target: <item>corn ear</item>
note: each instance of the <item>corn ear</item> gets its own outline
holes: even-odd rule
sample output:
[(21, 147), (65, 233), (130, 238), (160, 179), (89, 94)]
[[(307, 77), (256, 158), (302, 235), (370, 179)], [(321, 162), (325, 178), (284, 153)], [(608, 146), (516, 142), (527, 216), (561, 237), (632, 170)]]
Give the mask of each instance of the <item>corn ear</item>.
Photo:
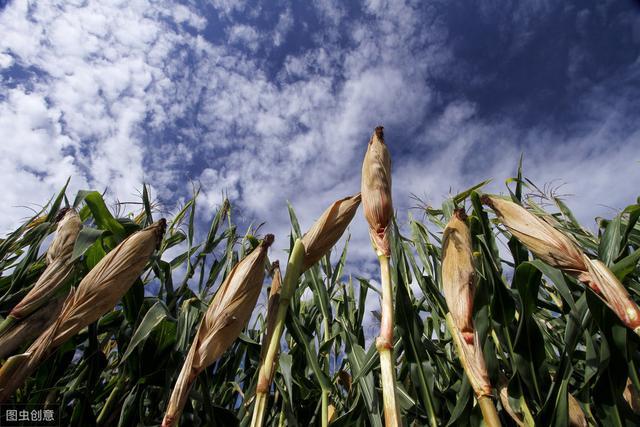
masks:
[(268, 248), (273, 243), (273, 235), (267, 235), (261, 244), (233, 268), (221, 285), (202, 320), (169, 400), (168, 406), (162, 423), (163, 427), (173, 426), (177, 423), (192, 385), (199, 373), (215, 361), (230, 347), (247, 324), (255, 306), (263, 283), (265, 271), (265, 262)]
[(82, 226), (80, 218), (75, 209), (67, 209), (57, 227), (56, 235), (46, 254), (46, 260), (48, 265), (33, 287), (21, 301), (11, 311), (9, 315), (16, 319), (24, 318), (42, 306), (64, 283), (70, 275), (73, 269), (71, 258), (75, 242)]
[(56, 321), (35, 341), (23, 355), (5, 371), (5, 365), (0, 372), (0, 402), (5, 401), (55, 348), (65, 342), (83, 328), (95, 321), (114, 307), (142, 272), (150, 257), (161, 242), (166, 226), (166, 221), (163, 219), (128, 237), (109, 253), (88, 273), (75, 290), (71, 290)]
[(82, 227), (82, 223), (79, 215), (75, 209), (71, 208), (68, 208), (61, 211), (59, 215), (60, 219), (57, 228), (55, 238), (47, 251), (47, 262), (50, 263), (55, 259), (62, 258), (70, 258), (72, 254), (76, 239)]
[(150, 257), (161, 242), (166, 226), (165, 220), (161, 219), (150, 226), (128, 237), (102, 259), (82, 280), (73, 294), (66, 301), (61, 314), (61, 321), (52, 344), (56, 346), (66, 341), (84, 327), (100, 318), (103, 314), (111, 310), (133, 284), (143, 271)]
[(361, 192), (364, 214), (369, 226), (369, 230), (372, 242), (378, 253), (386, 256), (390, 256), (389, 231), (389, 224), (393, 215), (391, 187), (391, 162), (389, 153), (384, 141), (383, 126), (378, 126), (375, 130), (369, 142), (363, 163), (362, 172)]
[(442, 285), (446, 302), (455, 324), (467, 343), (472, 343), (474, 334), (473, 315), (473, 302), (475, 291), (475, 268), (473, 258), (473, 251), (471, 243), (471, 237), (469, 229), (465, 222), (466, 216), (463, 210), (456, 210), (444, 230), (442, 248)]
[(591, 288), (600, 297), (628, 328), (640, 336), (640, 307), (633, 301), (625, 288), (607, 266), (599, 260), (590, 260), (569, 238), (549, 224), (515, 203), (494, 197), (486, 195), (482, 197), (482, 202), (490, 206), (512, 234), (541, 259), (548, 264), (574, 276)]
[(328, 208), (324, 212), (303, 237), (302, 242), (305, 248), (305, 257), (303, 265), (303, 271), (309, 268), (321, 259), (324, 255), (328, 253), (340, 238), (353, 218), (361, 201), (360, 193), (352, 196), (336, 201)]
[(503, 224), (507, 227), (511, 234), (520, 241), (542, 260), (552, 266), (570, 272), (578, 273), (586, 270), (581, 251), (571, 239), (543, 220), (516, 203), (492, 196), (484, 195), (481, 199), (483, 203), (491, 207)]
[(14, 351), (24, 344), (37, 337), (53, 323), (58, 316), (62, 308), (66, 295), (61, 295), (51, 299), (43, 306), (36, 311), (25, 318), (21, 319), (0, 335), (0, 359), (4, 358), (14, 353)]
[(582, 274), (579, 278), (590, 286), (603, 300), (625, 325), (640, 336), (640, 310), (637, 305), (631, 298), (627, 290), (617, 278), (605, 264), (599, 260), (592, 260), (585, 256), (584, 259), (588, 269), (588, 274)]
[(466, 222), (466, 215), (462, 209), (456, 209), (444, 230), (442, 248), (442, 276), (443, 290), (449, 311), (447, 315), (447, 323), (459, 357), (477, 398), (492, 396), (493, 392), (489, 379), (483, 353), (473, 323), (473, 300), (475, 292), (475, 270), (470, 232)]

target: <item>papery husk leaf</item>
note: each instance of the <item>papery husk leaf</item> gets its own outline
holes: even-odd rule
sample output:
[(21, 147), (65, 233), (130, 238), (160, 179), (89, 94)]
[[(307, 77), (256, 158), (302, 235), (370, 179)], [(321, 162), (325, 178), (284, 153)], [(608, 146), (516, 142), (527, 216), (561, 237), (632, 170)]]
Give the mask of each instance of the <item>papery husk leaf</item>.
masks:
[(375, 130), (369, 142), (363, 163), (362, 172), (361, 192), (364, 214), (369, 226), (370, 235), (375, 248), (381, 255), (390, 256), (389, 231), (389, 225), (393, 215), (391, 169), (391, 162), (389, 153), (384, 140), (383, 127), (379, 126)]
[(633, 384), (628, 377), (626, 384), (623, 394), (623, 398), (628, 404), (632, 411), (636, 414), (640, 415), (640, 395), (633, 385)]
[(579, 403), (573, 395), (568, 394), (569, 427), (587, 427), (588, 425), (587, 420), (583, 411)]
[(475, 271), (470, 231), (465, 222), (464, 212), (457, 210), (454, 214), (444, 230), (442, 246), (442, 286), (446, 302), (455, 324), (468, 343), (472, 341), (474, 332), (473, 317), (473, 302), (475, 291)]
[(305, 255), (303, 267), (303, 272), (311, 267), (330, 251), (344, 233), (354, 216), (361, 201), (361, 197), (359, 193), (358, 194), (336, 201), (327, 209), (302, 238), (302, 242), (305, 248)]
[(161, 220), (142, 230), (131, 235), (110, 252), (88, 273), (75, 290), (71, 290), (56, 321), (35, 340), (26, 352), (26, 359), (19, 364), (6, 383), (0, 382), (0, 402), (5, 401), (24, 381), (57, 347), (65, 342), (82, 329), (95, 321), (114, 307), (143, 271), (150, 257), (161, 242), (166, 226), (166, 220)]
[(329, 404), (327, 408), (327, 420), (329, 424), (333, 421), (336, 415), (336, 408), (334, 405), (330, 404)]
[(602, 261), (598, 260), (592, 260), (585, 256), (583, 257), (588, 268), (588, 274), (580, 274), (579, 279), (587, 283), (603, 300), (625, 325), (640, 336), (640, 308), (632, 299), (625, 287)]
[(24, 318), (35, 311), (49, 300), (54, 293), (63, 285), (70, 276), (73, 270), (73, 264), (71, 260), (74, 245), (82, 225), (79, 215), (74, 209), (67, 209), (57, 227), (56, 235), (47, 252), (46, 259), (48, 265), (38, 279), (36, 283), (23, 299), (12, 309), (9, 315), (17, 319)]
[(235, 266), (225, 279), (216, 293), (201, 322), (171, 395), (163, 421), (161, 426), (166, 427), (175, 425), (179, 419), (191, 387), (198, 374), (215, 361), (232, 345), (246, 325), (256, 304), (264, 280), (265, 268), (265, 263), (268, 247), (273, 243), (273, 235), (267, 235), (261, 244)]
[(571, 239), (543, 220), (516, 203), (492, 196), (484, 195), (481, 201), (492, 208), (502, 223), (508, 228), (509, 232), (521, 242), (539, 258), (551, 266), (569, 272), (578, 273), (586, 270), (581, 251)]
[(66, 295), (64, 294), (53, 298), (33, 313), (26, 317), (19, 320), (7, 330), (0, 335), (0, 359), (9, 356), (22, 345), (37, 337), (53, 323), (61, 311)]

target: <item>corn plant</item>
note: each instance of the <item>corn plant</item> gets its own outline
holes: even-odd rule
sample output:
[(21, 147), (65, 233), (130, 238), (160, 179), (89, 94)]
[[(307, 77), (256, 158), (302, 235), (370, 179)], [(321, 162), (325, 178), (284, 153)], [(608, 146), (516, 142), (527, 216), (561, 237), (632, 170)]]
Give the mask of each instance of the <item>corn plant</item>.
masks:
[[(8, 403), (31, 403), (60, 408), (61, 425), (88, 426), (174, 425), (215, 426), (363, 426), (598, 425), (627, 426), (640, 424), (638, 305), (640, 298), (640, 199), (609, 219), (600, 218), (593, 232), (578, 222), (564, 200), (540, 190), (523, 176), (519, 166), (517, 176), (509, 178), (503, 195), (482, 194), (485, 182), (445, 199), (439, 206), (418, 206), (404, 223), (374, 215), (377, 198), (363, 182), (362, 202), (381, 263), (385, 289), (360, 264), (349, 261), (349, 224), (361, 200), (359, 195), (339, 200), (323, 213), (309, 231), (304, 234), (290, 205), (291, 234), (274, 238), (289, 242), (289, 253), (266, 252), (270, 238), (258, 227), (237, 224), (232, 203), (224, 199), (210, 219), (197, 217), (198, 192), (167, 216), (165, 234), (154, 231), (161, 227), (159, 208), (144, 186), (138, 204), (109, 206), (96, 190), (70, 195), (66, 188), (0, 241), (0, 364), (0, 396)], [(118, 270), (111, 261), (124, 249), (137, 260)], [(63, 220), (72, 211), (79, 217), (70, 242)], [(154, 239), (142, 243), (139, 256), (131, 252), (130, 243), (151, 232)], [(251, 280), (237, 280), (246, 260), (252, 261)], [(55, 271), (56, 254), (63, 254), (64, 266)], [(109, 272), (128, 276), (110, 283)], [(274, 267), (269, 256), (288, 260)], [(381, 346), (376, 337), (382, 330), (387, 341)], [(171, 396), (176, 385), (183, 384), (173, 402)], [(265, 303), (254, 309), (259, 293)], [(382, 128), (371, 138), (383, 140)], [(28, 366), (21, 378), (13, 374)]]

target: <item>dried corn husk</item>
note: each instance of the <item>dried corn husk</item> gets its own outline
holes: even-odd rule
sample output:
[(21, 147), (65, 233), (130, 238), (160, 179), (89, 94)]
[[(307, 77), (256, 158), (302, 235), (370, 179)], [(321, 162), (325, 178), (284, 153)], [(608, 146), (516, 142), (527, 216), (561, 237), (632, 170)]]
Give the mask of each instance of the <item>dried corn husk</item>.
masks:
[(460, 331), (456, 328), (452, 333), (453, 337), (458, 346), (458, 355), (461, 359), (461, 363), (477, 398), (484, 396), (492, 397), (493, 389), (490, 382), (482, 349), (480, 346), (476, 330), (474, 338), (472, 343), (466, 342)]
[(388, 227), (393, 215), (391, 187), (391, 165), (390, 156), (384, 141), (383, 126), (378, 126), (375, 130), (369, 142), (363, 163), (362, 172), (361, 192), (365, 218), (369, 225), (369, 230), (372, 242), (378, 253), (386, 256), (390, 256), (389, 233)]
[(330, 424), (334, 419), (336, 415), (336, 409), (334, 405), (330, 404), (329, 403), (327, 414), (328, 412), (327, 418), (327, 422)]
[(631, 298), (627, 290), (606, 265), (599, 260), (592, 260), (585, 256), (584, 259), (588, 269), (588, 275), (581, 275), (580, 279), (590, 284), (590, 285), (625, 325), (640, 336), (640, 310), (637, 305)]
[(470, 231), (465, 222), (466, 216), (463, 210), (456, 210), (444, 230), (442, 248), (442, 275), (443, 291), (446, 302), (455, 324), (467, 343), (472, 343), (474, 334), (473, 315), (473, 302), (475, 291), (475, 271)]
[(71, 257), (77, 236), (82, 227), (82, 223), (80, 217), (74, 208), (68, 208), (59, 214), (61, 218), (58, 224), (55, 238), (47, 251), (47, 262), (51, 263), (54, 259)]
[(486, 195), (482, 197), (482, 202), (492, 208), (502, 223), (508, 228), (511, 233), (537, 256), (551, 266), (571, 272), (580, 272), (586, 270), (581, 251), (572, 240), (549, 224), (519, 205), (501, 198)]
[(576, 398), (572, 395), (568, 393), (569, 427), (587, 427), (588, 425), (585, 415), (579, 403)]
[(173, 426), (178, 421), (192, 385), (199, 373), (216, 360), (230, 347), (247, 323), (255, 306), (263, 283), (265, 270), (264, 265), (268, 248), (273, 241), (273, 235), (267, 235), (262, 243), (234, 267), (221, 285), (200, 324), (196, 335), (173, 390), (162, 425), (164, 427)]
[(110, 252), (88, 273), (75, 290), (71, 291), (65, 301), (59, 317), (29, 348), (25, 354), (12, 357), (0, 371), (0, 402), (5, 401), (26, 378), (55, 348), (65, 342), (79, 331), (113, 308), (140, 275), (152, 254), (161, 241), (166, 227), (166, 220), (161, 220), (142, 230), (131, 235)]
[(328, 253), (331, 249), (341, 237), (354, 216), (362, 197), (358, 194), (336, 201), (327, 209), (302, 238), (302, 242), (305, 248), (305, 257), (303, 267), (303, 271), (309, 268), (321, 259), (324, 255)]
[(81, 329), (100, 318), (104, 314), (111, 310), (141, 274), (150, 257), (161, 242), (166, 226), (165, 220), (161, 219), (150, 226), (128, 237), (102, 259), (82, 280), (73, 294), (67, 299), (59, 320), (56, 335), (51, 344), (56, 346), (67, 340)]
[(78, 214), (74, 209), (67, 209), (57, 227), (56, 235), (46, 254), (46, 260), (48, 265), (33, 287), (21, 301), (10, 311), (10, 316), (16, 319), (21, 319), (33, 312), (45, 303), (64, 283), (70, 275), (73, 269), (73, 264), (71, 260), (74, 244), (82, 226), (82, 223)]
[(511, 405), (509, 401), (508, 388), (508, 382), (506, 377), (501, 374), (499, 380), (497, 388), (499, 398), (502, 405), (505, 410), (513, 420), (518, 426), (524, 426), (523, 418)]
[(500, 219), (507, 227), (511, 233), (540, 258), (548, 264), (576, 277), (596, 292), (626, 326), (633, 330), (636, 334), (640, 335), (640, 307), (633, 301), (625, 288), (611, 271), (600, 260), (591, 260), (578, 248), (576, 244), (561, 232), (517, 204), (498, 198), (484, 195), (482, 202), (492, 207)]
[(25, 318), (21, 319), (10, 328), (3, 332), (0, 338), (0, 359), (4, 358), (13, 353), (21, 346), (31, 340), (37, 337), (53, 323), (57, 318), (62, 308), (66, 295), (62, 295), (54, 297), (36, 311)]
[(633, 385), (630, 379), (628, 377), (626, 384), (623, 394), (623, 398), (629, 405), (632, 411), (636, 414), (640, 414), (640, 396), (638, 392)]

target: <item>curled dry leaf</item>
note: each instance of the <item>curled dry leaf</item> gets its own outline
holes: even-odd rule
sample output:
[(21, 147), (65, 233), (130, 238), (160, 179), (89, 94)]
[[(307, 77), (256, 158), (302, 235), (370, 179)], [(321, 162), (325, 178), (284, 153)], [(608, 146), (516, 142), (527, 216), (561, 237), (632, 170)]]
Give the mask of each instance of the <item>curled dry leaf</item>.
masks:
[(499, 398), (502, 406), (512, 419), (518, 426), (524, 426), (523, 418), (511, 405), (509, 401), (508, 388), (508, 382), (506, 377), (501, 373), (500, 376), (497, 388)]
[(632, 411), (636, 414), (640, 414), (640, 394), (633, 385), (630, 379), (628, 377), (627, 380), (623, 395), (624, 400), (628, 403)]

